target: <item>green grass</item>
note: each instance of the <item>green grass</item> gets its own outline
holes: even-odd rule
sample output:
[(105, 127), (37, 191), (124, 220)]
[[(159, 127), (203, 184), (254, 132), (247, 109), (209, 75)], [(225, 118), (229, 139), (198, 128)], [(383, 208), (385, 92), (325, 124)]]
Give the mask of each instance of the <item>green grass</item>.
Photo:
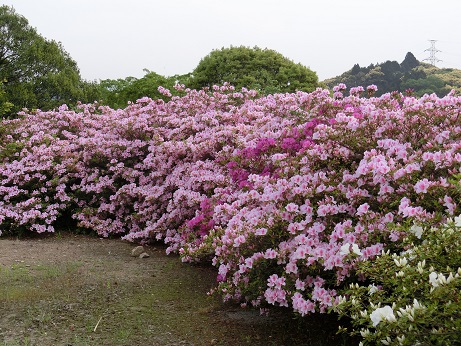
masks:
[(56, 294), (54, 286), (66, 287), (67, 278), (78, 270), (80, 264), (77, 262), (63, 265), (27, 265), (23, 263), (18, 263), (14, 264), (10, 267), (4, 267), (0, 268), (0, 302), (5, 301), (27, 301), (32, 302), (41, 300)]

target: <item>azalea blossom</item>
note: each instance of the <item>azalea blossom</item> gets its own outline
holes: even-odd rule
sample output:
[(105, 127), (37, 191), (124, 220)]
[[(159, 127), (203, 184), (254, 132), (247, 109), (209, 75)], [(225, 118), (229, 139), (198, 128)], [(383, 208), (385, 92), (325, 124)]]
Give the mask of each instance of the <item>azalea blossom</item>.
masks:
[(340, 253), (344, 255), (348, 255), (351, 251), (350, 251), (352, 248), (352, 252), (360, 256), (362, 255), (362, 253), (359, 248), (357, 244), (353, 243), (354, 244), (347, 243), (345, 244), (343, 244), (340, 249)]
[(454, 222), (456, 227), (461, 227), (461, 215), (458, 215), (460, 216), (456, 216), (454, 219)]
[(420, 226), (415, 224), (411, 226), (410, 231), (411, 232), (420, 240), (423, 233), (423, 228)]
[(386, 306), (379, 308), (375, 309), (370, 315), (370, 318), (374, 327), (375, 327), (382, 321), (387, 321), (392, 322), (396, 321), (396, 319), (393, 310), (391, 306), (386, 305)]

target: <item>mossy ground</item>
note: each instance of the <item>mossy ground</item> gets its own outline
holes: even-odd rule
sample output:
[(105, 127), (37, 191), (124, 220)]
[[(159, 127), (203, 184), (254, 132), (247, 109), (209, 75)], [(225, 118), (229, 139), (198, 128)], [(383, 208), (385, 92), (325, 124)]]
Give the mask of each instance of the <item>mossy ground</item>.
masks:
[(25, 345), (73, 345), (115, 346), (130, 345), (346, 345), (351, 341), (335, 335), (337, 325), (335, 316), (312, 316), (301, 321), (288, 313), (279, 311), (268, 317), (261, 317), (258, 312), (222, 303), (220, 297), (210, 297), (206, 294), (215, 284), (216, 271), (213, 267), (183, 264), (176, 256), (166, 256), (162, 246), (148, 248), (149, 258), (141, 259), (130, 256), (133, 244), (114, 239), (102, 239), (80, 235), (62, 234), (29, 239), (0, 238), (0, 346)]

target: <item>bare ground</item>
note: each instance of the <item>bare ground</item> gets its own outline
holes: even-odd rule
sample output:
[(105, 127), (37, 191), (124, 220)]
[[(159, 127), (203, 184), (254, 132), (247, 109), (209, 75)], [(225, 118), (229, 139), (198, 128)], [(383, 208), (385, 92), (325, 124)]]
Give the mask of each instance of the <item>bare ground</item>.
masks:
[(352, 341), (336, 335), (337, 325), (335, 316), (315, 316), (299, 321), (286, 312), (276, 312), (269, 317), (260, 316), (259, 312), (221, 303), (220, 297), (210, 297), (206, 294), (215, 284), (216, 271), (213, 267), (182, 264), (176, 256), (166, 256), (162, 246), (145, 248), (151, 257), (142, 259), (130, 256), (133, 244), (114, 239), (102, 239), (95, 237), (63, 233), (26, 239), (0, 238), (0, 346), (33, 345), (41, 346), (56, 345), (105, 345), (109, 346), (138, 345), (349, 345)]

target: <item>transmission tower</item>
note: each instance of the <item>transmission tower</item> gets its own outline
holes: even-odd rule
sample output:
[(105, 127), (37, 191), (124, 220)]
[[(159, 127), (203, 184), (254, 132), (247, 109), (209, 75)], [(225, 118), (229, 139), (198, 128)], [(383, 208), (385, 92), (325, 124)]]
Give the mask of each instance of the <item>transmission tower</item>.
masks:
[(423, 59), (423, 61), (429, 61), (430, 63), (431, 64), (435, 66), (436, 61), (437, 62), (441, 62), (443, 60), (438, 59), (435, 55), (437, 52), (441, 52), (441, 51), (436, 49), (435, 46), (435, 42), (436, 44), (437, 40), (429, 40), (431, 44), (431, 47), (425, 50), (430, 52), (430, 54), (429, 58)]

